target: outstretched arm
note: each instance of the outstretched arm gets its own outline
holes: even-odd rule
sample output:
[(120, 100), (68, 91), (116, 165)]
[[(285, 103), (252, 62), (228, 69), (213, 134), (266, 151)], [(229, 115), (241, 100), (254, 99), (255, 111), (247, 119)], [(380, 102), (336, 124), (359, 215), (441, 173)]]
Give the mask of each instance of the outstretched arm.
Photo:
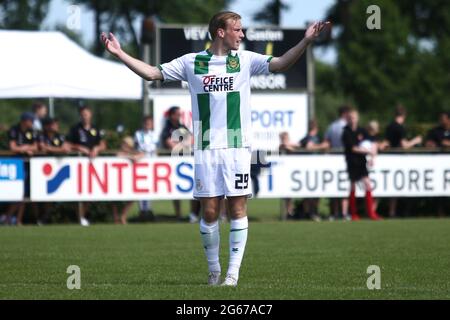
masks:
[(297, 45), (293, 47), (285, 53), (280, 57), (275, 57), (270, 61), (269, 68), (270, 72), (283, 72), (289, 69), (301, 56), (304, 52), (308, 45), (312, 43), (319, 35), (322, 30), (326, 27), (330, 25), (330, 22), (316, 22), (310, 25), (305, 32), (305, 36)]
[(122, 50), (119, 42), (115, 36), (110, 32), (108, 37), (103, 31), (100, 38), (108, 52), (109, 52), (120, 60), (129, 68), (138, 75), (146, 80), (150, 81), (157, 80), (163, 80), (163, 76), (161, 72), (157, 67), (144, 63), (144, 62), (132, 57)]

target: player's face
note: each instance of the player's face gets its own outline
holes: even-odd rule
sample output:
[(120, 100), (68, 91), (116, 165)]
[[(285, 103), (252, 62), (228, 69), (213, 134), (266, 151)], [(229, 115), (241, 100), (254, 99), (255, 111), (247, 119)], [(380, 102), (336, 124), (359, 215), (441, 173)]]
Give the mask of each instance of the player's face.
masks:
[(227, 22), (227, 26), (225, 30), (224, 37), (224, 42), (229, 49), (232, 50), (238, 50), (241, 42), (242, 40), (245, 36), (243, 32), (242, 27), (241, 20), (235, 20), (229, 19)]

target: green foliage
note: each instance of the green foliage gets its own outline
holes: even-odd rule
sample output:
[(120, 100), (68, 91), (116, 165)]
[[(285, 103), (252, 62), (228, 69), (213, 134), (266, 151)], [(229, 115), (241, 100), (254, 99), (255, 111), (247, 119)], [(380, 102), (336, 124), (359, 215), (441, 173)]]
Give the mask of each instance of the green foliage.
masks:
[(261, 22), (265, 22), (274, 25), (280, 25), (281, 15), (282, 11), (289, 10), (290, 6), (286, 4), (281, 0), (271, 0), (258, 12), (254, 14), (254, 20)]
[(47, 14), (49, 5), (49, 0), (2, 0), (0, 3), (0, 29), (29, 30), (35, 30), (40, 29), (40, 27)]
[[(79, 0), (78, 3), (86, 5), (89, 9), (93, 10), (95, 17), (95, 27), (97, 35), (104, 31), (113, 32), (117, 34), (125, 46), (129, 47), (129, 52), (134, 55), (138, 55), (140, 39), (138, 37), (138, 32), (132, 23), (137, 19), (141, 19), (148, 17), (155, 16), (163, 22), (172, 23), (207, 23), (212, 15), (226, 7), (233, 0), (173, 0), (169, 1), (159, 0), (150, 1), (132, 0), (115, 0), (111, 1), (103, 0)], [(94, 50), (95, 54), (100, 55), (104, 54), (104, 49), (98, 41), (94, 44)]]
[[(339, 83), (344, 94), (353, 97), (357, 107), (364, 113), (376, 115), (389, 115), (397, 103), (405, 104), (409, 112), (409, 121), (435, 121), (438, 112), (450, 106), (450, 77), (448, 72), (450, 65), (450, 41), (449, 37), (450, 21), (450, 7), (447, 1), (438, 0), (430, 1), (416, 0), (412, 1), (370, 0), (338, 0), (330, 10), (328, 17), (340, 31), (336, 41), (338, 56), (337, 68)], [(366, 26), (366, 20), (369, 16), (366, 12), (368, 5), (378, 5), (381, 10), (381, 30), (369, 30)]]
[[(88, 100), (82, 102), (76, 99), (55, 99), (55, 117), (59, 120), (61, 133), (67, 134), (70, 128), (79, 121), (78, 110), (78, 105), (84, 103), (90, 106), (93, 111), (93, 121), (99, 128), (105, 130), (106, 134), (105, 138), (109, 149), (118, 149), (122, 138), (126, 135), (132, 135), (136, 130), (140, 128), (142, 120), (142, 112), (140, 103), (136, 101)], [(0, 100), (0, 113), (2, 117), (0, 121), (0, 150), (4, 150), (8, 149), (6, 131), (13, 125), (19, 122), (20, 114), (26, 111), (31, 111), (32, 100), (20, 99), (9, 99), (5, 100)], [(122, 125), (124, 130), (122, 133), (116, 133), (117, 125)]]

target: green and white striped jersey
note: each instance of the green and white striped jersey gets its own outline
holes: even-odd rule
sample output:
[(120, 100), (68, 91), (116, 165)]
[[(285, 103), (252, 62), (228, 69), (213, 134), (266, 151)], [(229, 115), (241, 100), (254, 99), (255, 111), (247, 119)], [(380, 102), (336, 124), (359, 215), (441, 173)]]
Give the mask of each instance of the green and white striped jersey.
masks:
[(248, 51), (231, 52), (226, 56), (215, 56), (208, 50), (197, 53), (189, 53), (159, 66), (165, 81), (175, 81), (179, 80), (188, 82), (191, 98), (195, 149), (209, 149), (251, 147), (250, 76), (269, 73), (269, 63), (272, 57)]

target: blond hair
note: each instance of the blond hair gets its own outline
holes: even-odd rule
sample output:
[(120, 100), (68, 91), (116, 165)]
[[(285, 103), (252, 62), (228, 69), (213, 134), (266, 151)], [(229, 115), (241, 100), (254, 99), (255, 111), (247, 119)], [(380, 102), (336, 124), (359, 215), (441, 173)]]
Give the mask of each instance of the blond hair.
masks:
[(218, 29), (225, 29), (227, 24), (227, 20), (232, 20), (236, 21), (241, 19), (240, 15), (234, 12), (228, 11), (225, 11), (215, 14), (210, 20), (208, 29), (212, 39), (213, 40), (217, 37), (217, 33)]

